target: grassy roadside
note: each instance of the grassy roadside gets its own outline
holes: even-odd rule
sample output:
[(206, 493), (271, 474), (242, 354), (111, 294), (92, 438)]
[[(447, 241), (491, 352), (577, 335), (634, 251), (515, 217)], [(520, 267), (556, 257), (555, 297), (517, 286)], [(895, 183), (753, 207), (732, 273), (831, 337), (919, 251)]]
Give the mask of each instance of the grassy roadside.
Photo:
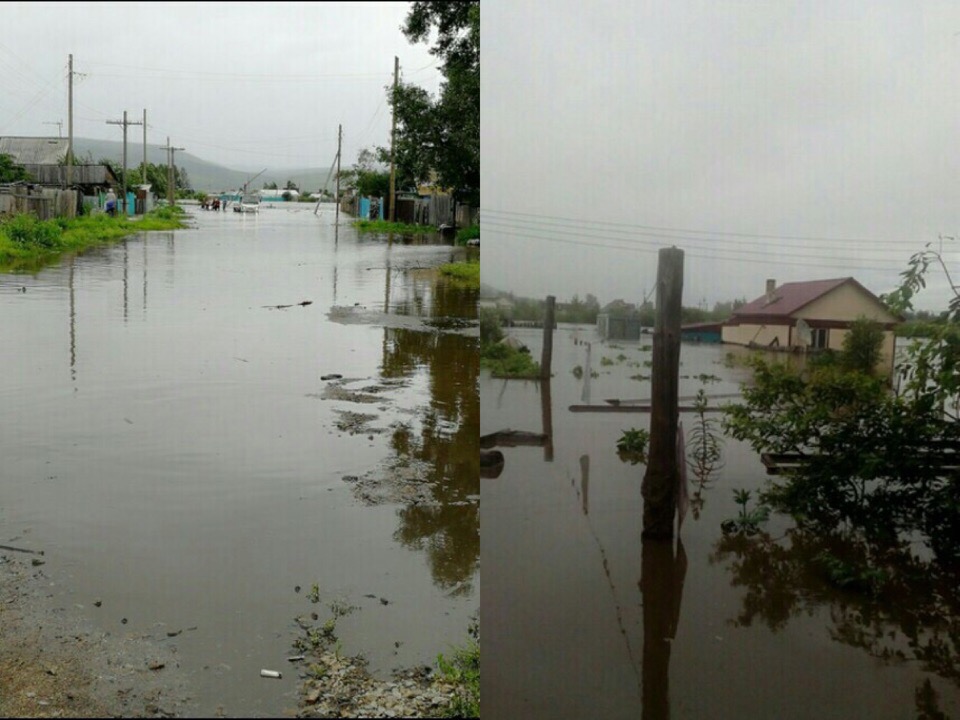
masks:
[(446, 278), (454, 285), (461, 288), (468, 289), (479, 290), (480, 284), (480, 260), (478, 258), (460, 262), (449, 263), (440, 266), (439, 271), (442, 276)]
[(32, 215), (22, 214), (0, 221), (0, 273), (26, 269), (35, 270), (53, 262), (63, 253), (80, 251), (87, 248), (108, 243), (139, 232), (177, 229), (185, 227), (182, 221), (183, 209), (166, 207), (155, 210), (136, 220), (132, 220), (122, 217), (110, 217), (103, 214), (67, 219), (61, 218), (42, 222)]
[(435, 232), (439, 229), (435, 226), (410, 224), (377, 220), (356, 220), (352, 223), (360, 232), (390, 232), (407, 235)]

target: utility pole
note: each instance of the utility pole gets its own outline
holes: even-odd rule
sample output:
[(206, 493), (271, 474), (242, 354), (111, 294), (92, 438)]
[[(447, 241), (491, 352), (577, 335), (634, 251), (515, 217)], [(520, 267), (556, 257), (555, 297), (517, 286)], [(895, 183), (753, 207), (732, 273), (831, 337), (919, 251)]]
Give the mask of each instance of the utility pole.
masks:
[(336, 183), (336, 196), (335, 201), (336, 205), (335, 216), (335, 227), (338, 227), (339, 221), (340, 197), (340, 166), (342, 135), (342, 124), (338, 126), (338, 149), (336, 159), (337, 176)]
[[(143, 127), (143, 164), (141, 178), (143, 184), (148, 184), (147, 167), (147, 112), (145, 108), (143, 111), (143, 119), (142, 123)], [(145, 199), (144, 210), (146, 213), (146, 201)]]
[(62, 138), (62, 129), (63, 121), (47, 121), (42, 124), (49, 125), (58, 125), (58, 138)]
[(168, 166), (168, 204), (171, 206), (175, 205), (175, 197), (174, 186), (175, 182), (174, 167), (174, 152), (186, 149), (184, 148), (171, 146), (169, 136), (167, 136), (167, 144), (165, 148), (167, 150)]
[(130, 125), (141, 125), (141, 122), (129, 121), (127, 117), (127, 111), (124, 111), (122, 121), (106, 121), (107, 124), (123, 125), (123, 131), (122, 183), (123, 191), (123, 211), (126, 215), (128, 211), (127, 204), (127, 187), (126, 178), (127, 156), (127, 127)]
[(68, 74), (68, 136), (67, 159), (66, 184), (69, 188), (72, 182), (73, 148), (73, 55), (69, 53)]
[(394, 81), (393, 88), (393, 104), (391, 142), (390, 190), (390, 209), (389, 218), (390, 222), (395, 222), (396, 218), (395, 201), (396, 197), (395, 186), (395, 144), (396, 122), (396, 104), (398, 84), (399, 66), (399, 58), (395, 55)]

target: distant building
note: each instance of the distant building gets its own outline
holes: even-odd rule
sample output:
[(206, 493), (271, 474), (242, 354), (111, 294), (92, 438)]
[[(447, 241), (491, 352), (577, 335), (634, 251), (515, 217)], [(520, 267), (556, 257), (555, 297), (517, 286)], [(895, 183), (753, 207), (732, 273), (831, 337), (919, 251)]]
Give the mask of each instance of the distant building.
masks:
[(834, 279), (786, 283), (778, 288), (774, 279), (767, 280), (765, 294), (737, 309), (722, 328), (722, 342), (747, 346), (790, 350), (823, 349), (839, 350), (853, 322), (862, 317), (878, 322), (884, 330), (882, 357), (877, 370), (892, 373), (895, 341), (894, 328), (903, 319), (893, 313), (872, 293), (851, 277)]

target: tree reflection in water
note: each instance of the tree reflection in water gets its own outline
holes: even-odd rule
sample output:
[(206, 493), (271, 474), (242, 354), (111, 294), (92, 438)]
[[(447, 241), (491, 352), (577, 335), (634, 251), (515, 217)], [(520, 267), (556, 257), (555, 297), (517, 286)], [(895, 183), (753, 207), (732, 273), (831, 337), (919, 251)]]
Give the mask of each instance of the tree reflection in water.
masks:
[[(711, 563), (728, 562), (733, 586), (745, 589), (741, 612), (732, 624), (745, 627), (761, 621), (774, 631), (782, 630), (791, 619), (802, 614), (812, 615), (819, 607), (828, 609), (830, 620), (829, 634), (835, 641), (863, 650), (873, 657), (888, 663), (913, 662), (960, 688), (960, 568), (942, 565), (914, 556), (908, 544), (884, 547), (836, 534), (793, 528), (778, 540), (765, 533), (750, 538), (738, 533), (720, 538), (711, 557)], [(918, 708), (926, 713), (937, 704), (935, 693), (929, 681), (916, 690)]]
[[(384, 378), (408, 377), (419, 367), (426, 368), (429, 378), (430, 404), (419, 420), (419, 432), (405, 424), (394, 431), (391, 442), (396, 464), (420, 467), (422, 481), (430, 485), (432, 500), (430, 504), (407, 504), (398, 511), (400, 524), (394, 536), (403, 546), (426, 552), (436, 584), (456, 594), (469, 594), (473, 589), (472, 580), (478, 570), (480, 545), (479, 526), (479, 397), (477, 388), (479, 369), (478, 338), (455, 333), (424, 332), (407, 329), (385, 329), (382, 374)], [(432, 317), (464, 317), (476, 320), (477, 293), (449, 287), (441, 281), (433, 286)]]

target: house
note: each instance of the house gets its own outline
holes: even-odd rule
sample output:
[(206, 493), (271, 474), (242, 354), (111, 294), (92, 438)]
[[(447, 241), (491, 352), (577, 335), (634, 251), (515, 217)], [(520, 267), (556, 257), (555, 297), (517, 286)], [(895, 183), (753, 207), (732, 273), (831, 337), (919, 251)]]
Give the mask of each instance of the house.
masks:
[[(67, 154), (68, 142), (67, 138), (37, 137), (7, 137), (0, 137), (0, 154), (10, 155), (16, 164), (23, 166), (28, 174), (30, 182), (38, 185), (61, 188), (66, 186), (67, 172), (64, 160)], [(111, 187), (118, 188), (121, 182), (105, 164), (73, 164), (70, 175), (70, 184), (72, 188), (78, 189), (87, 205), (98, 205), (97, 198)]]
[(635, 304), (625, 302), (621, 299), (617, 299), (602, 307), (597, 316), (597, 330), (602, 338), (608, 340), (639, 340), (643, 330), (642, 322)]
[(853, 322), (862, 317), (881, 323), (884, 333), (881, 361), (877, 370), (892, 374), (894, 355), (894, 327), (904, 319), (889, 310), (880, 299), (851, 277), (833, 279), (786, 283), (777, 288), (775, 279), (767, 279), (765, 294), (735, 310), (722, 329), (722, 342), (747, 346), (789, 350), (826, 349), (839, 350)]

